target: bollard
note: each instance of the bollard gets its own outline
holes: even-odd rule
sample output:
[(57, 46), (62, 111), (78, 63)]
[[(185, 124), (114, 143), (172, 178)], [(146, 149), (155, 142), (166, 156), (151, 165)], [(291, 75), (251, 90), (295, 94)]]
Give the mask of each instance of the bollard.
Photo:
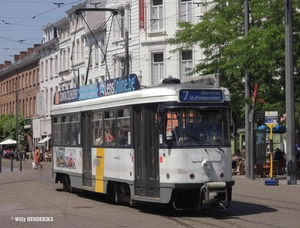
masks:
[(2, 171), (2, 158), (0, 156), (0, 174)]
[(12, 156), (10, 157), (11, 161), (11, 172), (13, 172), (13, 157)]
[(19, 154), (20, 166), (20, 171), (22, 171), (22, 162), (23, 158), (22, 158), (21, 154)]

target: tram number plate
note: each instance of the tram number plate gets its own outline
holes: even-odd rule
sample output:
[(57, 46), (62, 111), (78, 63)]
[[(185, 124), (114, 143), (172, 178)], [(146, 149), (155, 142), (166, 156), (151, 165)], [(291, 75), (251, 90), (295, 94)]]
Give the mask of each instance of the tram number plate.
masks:
[(212, 175), (209, 173), (202, 173), (202, 177), (206, 176), (204, 177), (210, 177)]

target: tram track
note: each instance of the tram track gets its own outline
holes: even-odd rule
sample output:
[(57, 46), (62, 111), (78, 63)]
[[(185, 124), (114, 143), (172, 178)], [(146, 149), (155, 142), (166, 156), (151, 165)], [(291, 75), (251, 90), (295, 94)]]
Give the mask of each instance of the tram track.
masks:
[[(232, 227), (245, 228), (245, 226), (243, 226), (237, 223), (231, 221), (227, 221), (223, 219), (220, 219), (221, 217), (218, 219), (220, 222), (221, 223), (226, 223), (224, 224), (218, 224), (217, 225), (218, 221), (211, 222), (207, 221), (204, 221), (205, 218), (205, 220), (212, 219), (217, 219), (214, 217), (201, 217), (195, 218), (185, 217), (181, 217), (181, 219), (176, 218), (172, 217), (166, 216), (167, 219), (172, 221), (184, 227), (189, 228), (194, 228), (199, 227), (200, 224), (210, 226), (216, 228), (227, 228), (229, 224), (231, 228)], [(189, 221), (195, 223), (199, 224), (195, 226), (193, 226), (187, 223)], [(227, 217), (226, 219), (228, 219)]]

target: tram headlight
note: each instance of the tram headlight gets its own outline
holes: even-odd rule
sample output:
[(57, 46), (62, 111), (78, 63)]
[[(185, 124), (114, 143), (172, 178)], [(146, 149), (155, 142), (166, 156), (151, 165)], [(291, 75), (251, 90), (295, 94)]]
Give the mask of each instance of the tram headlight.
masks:
[(213, 166), (212, 162), (208, 160), (204, 160), (202, 163), (202, 166), (205, 171), (207, 171), (211, 170)]

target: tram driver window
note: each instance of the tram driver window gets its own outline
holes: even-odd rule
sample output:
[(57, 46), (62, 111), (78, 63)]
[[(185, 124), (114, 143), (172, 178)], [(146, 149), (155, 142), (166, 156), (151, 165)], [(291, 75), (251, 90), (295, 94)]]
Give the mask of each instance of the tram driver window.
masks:
[(174, 144), (176, 141), (176, 137), (180, 137), (179, 134), (180, 132), (178, 126), (178, 120), (175, 112), (168, 111), (170, 112), (167, 113), (166, 128), (166, 143), (170, 145)]

